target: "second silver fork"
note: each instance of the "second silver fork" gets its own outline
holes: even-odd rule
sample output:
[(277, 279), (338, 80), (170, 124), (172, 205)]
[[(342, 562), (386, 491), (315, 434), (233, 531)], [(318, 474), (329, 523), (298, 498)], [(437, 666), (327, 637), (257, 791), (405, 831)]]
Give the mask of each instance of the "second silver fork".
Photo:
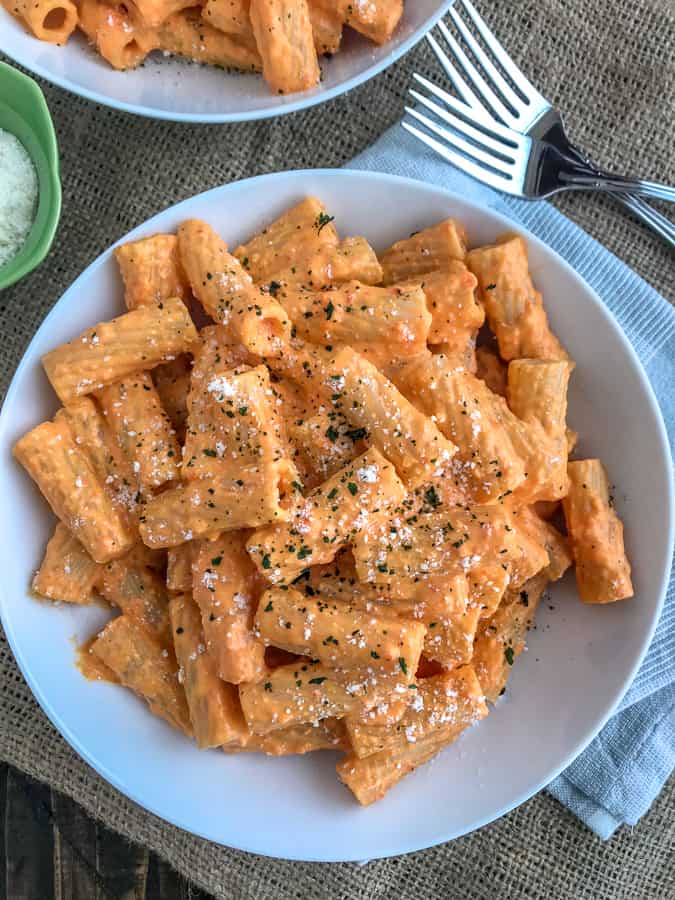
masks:
[[(457, 0), (449, 14), (456, 31), (470, 51), (482, 71), (474, 64), (457, 39), (442, 21), (438, 26), (440, 35), (463, 72), (463, 76), (432, 34), (427, 36), (438, 61), (464, 102), (472, 111), (475, 124), (489, 127), (495, 120), (518, 134), (550, 145), (576, 168), (585, 169), (585, 175), (572, 186), (579, 188), (602, 189), (597, 181), (607, 176), (573, 145), (566, 134), (560, 113), (530, 82), (512, 60), (469, 0)], [(624, 190), (618, 192), (615, 180), (608, 191), (637, 217), (675, 247), (675, 224), (639, 197)], [(447, 105), (447, 95), (417, 74), (415, 80)], [(491, 55), (485, 51), (470, 28), (471, 23)], [(428, 106), (423, 95), (411, 90), (417, 100)], [(454, 106), (455, 111), (463, 111), (461, 107)], [(666, 192), (665, 199), (672, 199)]]

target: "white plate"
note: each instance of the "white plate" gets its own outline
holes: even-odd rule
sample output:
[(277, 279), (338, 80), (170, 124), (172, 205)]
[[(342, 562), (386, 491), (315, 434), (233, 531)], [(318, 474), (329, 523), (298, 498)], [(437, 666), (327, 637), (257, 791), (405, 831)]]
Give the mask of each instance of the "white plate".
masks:
[[(526, 654), (518, 660), (506, 695), (485, 720), (370, 808), (362, 809), (336, 778), (332, 752), (279, 760), (255, 755), (227, 756), (218, 751), (201, 752), (149, 712), (144, 704), (117, 686), (86, 682), (74, 666), (74, 640), (85, 640), (107, 618), (101, 609), (43, 605), (27, 596), (27, 586), (54, 524), (45, 504), (10, 454), (11, 445), (24, 432), (54, 413), (57, 404), (39, 363), (41, 354), (123, 308), (121, 285), (110, 249), (91, 265), (61, 298), (34, 338), (12, 382), (0, 420), (0, 474), (4, 497), (0, 512), (0, 613), (16, 658), (34, 694), (59, 731), (102, 776), (141, 805), (186, 830), (226, 845), (273, 856), (327, 861), (364, 859), (405, 853), (457, 837), (503, 814), (543, 787), (588, 744), (623, 695), (651, 638), (663, 599), (673, 538), (668, 448), (663, 424), (652, 391), (633, 351), (601, 301), (561, 259), (532, 236), (530, 243), (532, 273), (543, 294), (553, 327), (577, 362), (570, 393), (570, 422), (581, 434), (580, 453), (600, 455), (608, 465), (633, 567), (636, 598), (607, 607), (583, 606), (570, 579), (556, 586), (551, 604), (543, 604)], [(488, 242), (515, 223), (456, 196), (421, 183), (379, 174), (316, 170), (265, 176), (211, 190), (157, 215), (122, 240), (176, 228), (185, 217), (204, 217), (233, 246), (310, 192), (323, 199), (343, 234), (364, 234), (379, 250), (401, 236), (452, 215), (465, 223), (473, 245)]]
[(343, 47), (332, 59), (321, 59), (322, 83), (311, 91), (281, 97), (273, 93), (260, 76), (232, 73), (175, 59), (164, 59), (160, 53), (152, 54), (141, 68), (125, 72), (116, 71), (89, 46), (84, 36), (78, 32), (62, 47), (46, 44), (30, 34), (0, 6), (0, 49), (25, 68), (61, 87), (104, 105), (153, 118), (190, 122), (218, 123), (258, 119), (281, 115), (322, 103), (350, 90), (378, 73), (411, 49), (448, 9), (454, 0), (407, 0), (402, 21), (393, 39), (380, 48), (347, 29)]

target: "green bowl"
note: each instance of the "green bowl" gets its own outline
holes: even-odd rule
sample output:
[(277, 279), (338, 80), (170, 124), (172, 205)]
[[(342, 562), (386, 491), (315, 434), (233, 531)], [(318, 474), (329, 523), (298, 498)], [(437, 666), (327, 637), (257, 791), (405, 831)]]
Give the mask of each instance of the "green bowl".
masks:
[(43, 94), (36, 82), (9, 65), (0, 62), (0, 128), (15, 135), (24, 146), (31, 157), (37, 173), (39, 191), (38, 206), (35, 220), (24, 245), (17, 255), (0, 267), (0, 290), (13, 284), (40, 264), (50, 249), (58, 224), (61, 208), (61, 190), (57, 141), (51, 117)]

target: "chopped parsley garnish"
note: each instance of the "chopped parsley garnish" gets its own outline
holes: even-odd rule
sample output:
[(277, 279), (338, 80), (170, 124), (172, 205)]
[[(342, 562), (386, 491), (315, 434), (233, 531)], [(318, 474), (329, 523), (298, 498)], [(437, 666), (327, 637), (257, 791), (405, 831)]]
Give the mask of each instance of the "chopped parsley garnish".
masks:
[(324, 227), (334, 220), (334, 216), (329, 216), (321, 211), (316, 220), (315, 225), (319, 234)]
[(264, 612), (268, 612), (273, 611), (273, 603), (271, 599), (264, 608)]
[(204, 448), (203, 450), (203, 454), (208, 457), (215, 458), (217, 455), (216, 451), (212, 449), (208, 448)]
[(331, 300), (326, 307), (325, 311), (325, 315), (327, 320), (331, 320), (335, 307)]
[(398, 661), (401, 669), (404, 674), (407, 674), (407, 664), (404, 658), (403, 657), (399, 657)]
[(264, 554), (262, 558), (262, 568), (267, 569), (271, 568), (271, 562), (269, 554)]
[(356, 484), (352, 482), (347, 483), (347, 487), (350, 493), (354, 496), (358, 493), (358, 488)]
[(268, 692), (272, 692), (272, 683), (268, 681), (264, 683), (264, 690)]
[(211, 565), (215, 566), (219, 566), (221, 564), (223, 556), (217, 556), (211, 559)]
[(424, 497), (426, 502), (434, 509), (441, 505), (441, 501), (434, 487), (430, 486), (425, 492)]
[(514, 653), (512, 647), (506, 647), (504, 651), (504, 655), (508, 665), (512, 666), (514, 661)]
[(361, 427), (359, 428), (351, 429), (346, 432), (347, 437), (349, 437), (354, 443), (365, 438), (367, 434), (366, 428)]
[(323, 683), (323, 682), (327, 680), (327, 676), (323, 676), (321, 677), (316, 677), (311, 679), (310, 678), (308, 683), (311, 684), (315, 684), (319, 685)]

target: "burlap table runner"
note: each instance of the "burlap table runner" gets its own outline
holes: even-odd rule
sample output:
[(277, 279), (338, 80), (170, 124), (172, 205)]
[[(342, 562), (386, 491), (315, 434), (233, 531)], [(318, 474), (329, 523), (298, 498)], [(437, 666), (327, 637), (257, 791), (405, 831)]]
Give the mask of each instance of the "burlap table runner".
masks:
[[(286, 863), (231, 851), (190, 836), (147, 814), (100, 779), (62, 740), (35, 703), (0, 632), (0, 757), (76, 799), (92, 814), (131, 839), (152, 847), (195, 883), (225, 899), (442, 897), (469, 900), (502, 897), (673, 900), (675, 889), (672, 866), (675, 852), (675, 779), (671, 779), (654, 808), (633, 833), (624, 828), (609, 845), (604, 845), (545, 793), (499, 821), (464, 839), (412, 856), (358, 866)], [(115, 239), (160, 209), (197, 192), (245, 176), (289, 168), (339, 166), (366, 147), (400, 116), (411, 70), (431, 70), (434, 64), (425, 45), (419, 47), (393, 68), (365, 86), (323, 107), (277, 120), (231, 126), (188, 126), (157, 122), (116, 113), (43, 84), (55, 122), (61, 148), (64, 207), (58, 239), (48, 259), (32, 276), (0, 295), (0, 320), (3, 338), (0, 388), (3, 394), (27, 344), (48, 310), (81, 270)], [(671, 0), (482, 0), (480, 8), (527, 73), (566, 113), (573, 135), (600, 163), (675, 183), (674, 99), (675, 91), (675, 19)], [(673, 301), (673, 257), (662, 243), (623, 213), (610, 199), (569, 194), (558, 203), (567, 213)]]

